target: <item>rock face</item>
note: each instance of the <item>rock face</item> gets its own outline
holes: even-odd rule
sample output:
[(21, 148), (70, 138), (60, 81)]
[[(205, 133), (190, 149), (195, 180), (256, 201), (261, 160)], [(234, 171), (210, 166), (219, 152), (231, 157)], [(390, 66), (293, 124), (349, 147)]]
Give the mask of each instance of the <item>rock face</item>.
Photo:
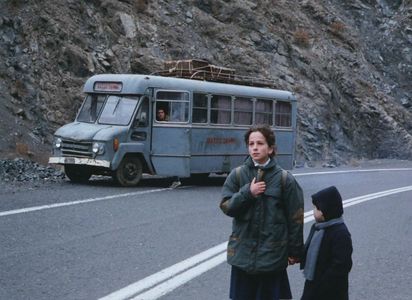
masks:
[(412, 158), (412, 84), (412, 0), (326, 0), (253, 1), (241, 0), (160, 0), (156, 1), (140, 0), (64, 0), (48, 1), (8, 0), (0, 2), (0, 153), (2, 158), (27, 157), (40, 162), (47, 161), (53, 132), (61, 125), (73, 120), (82, 100), (81, 89), (88, 76), (98, 73), (152, 73), (162, 68), (164, 60), (195, 58), (207, 59), (214, 64), (233, 68), (241, 75), (262, 76), (276, 80), (279, 88), (295, 92), (298, 99), (298, 122), (297, 161), (310, 163), (321, 161), (338, 164), (361, 158)]

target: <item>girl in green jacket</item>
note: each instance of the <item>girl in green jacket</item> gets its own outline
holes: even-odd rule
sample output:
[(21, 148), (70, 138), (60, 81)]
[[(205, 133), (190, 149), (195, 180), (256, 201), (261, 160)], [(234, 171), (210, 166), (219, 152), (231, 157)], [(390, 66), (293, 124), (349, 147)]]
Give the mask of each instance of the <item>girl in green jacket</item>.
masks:
[(220, 207), (225, 214), (233, 218), (233, 224), (232, 233), (229, 239), (227, 254), (228, 263), (232, 265), (230, 289), (230, 298), (234, 300), (264, 300), (291, 299), (290, 289), (286, 271), (287, 265), (299, 262), (303, 248), (303, 194), (299, 185), (291, 174), (281, 169), (275, 159), (275, 135), (269, 126), (256, 126), (248, 130), (245, 135), (245, 141), (248, 148), (249, 156), (243, 165), (233, 170), (226, 179), (222, 191), (223, 198)]

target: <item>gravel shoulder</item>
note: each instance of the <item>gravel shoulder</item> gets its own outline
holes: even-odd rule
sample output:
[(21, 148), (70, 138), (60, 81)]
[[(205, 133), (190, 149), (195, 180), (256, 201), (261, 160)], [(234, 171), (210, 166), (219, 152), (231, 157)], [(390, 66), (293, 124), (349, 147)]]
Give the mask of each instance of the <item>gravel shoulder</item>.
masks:
[(0, 195), (15, 192), (22, 190), (26, 190), (60, 184), (66, 181), (64, 173), (60, 170), (49, 166), (45, 166), (32, 161), (19, 158), (11, 160), (12, 159), (0, 160)]

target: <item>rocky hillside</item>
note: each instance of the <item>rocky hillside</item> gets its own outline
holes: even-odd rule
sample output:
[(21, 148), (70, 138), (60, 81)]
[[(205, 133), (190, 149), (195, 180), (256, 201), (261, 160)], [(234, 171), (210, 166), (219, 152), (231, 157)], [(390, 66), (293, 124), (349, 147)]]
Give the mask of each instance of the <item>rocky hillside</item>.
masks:
[(54, 130), (61, 125), (73, 120), (82, 100), (81, 88), (88, 76), (98, 73), (150, 73), (161, 69), (166, 59), (205, 58), (214, 64), (235, 68), (240, 75), (264, 76), (275, 80), (279, 88), (294, 91), (299, 101), (298, 114), (298, 161), (312, 163), (317, 161), (338, 164), (361, 158), (412, 158), (412, 84), (412, 0), (281, 0), (277, 1), (261, 0), (254, 1), (240, 0), (156, 0), (54, 0), (2, 0), (0, 4), (0, 158), (28, 157), (39, 162), (46, 162)]

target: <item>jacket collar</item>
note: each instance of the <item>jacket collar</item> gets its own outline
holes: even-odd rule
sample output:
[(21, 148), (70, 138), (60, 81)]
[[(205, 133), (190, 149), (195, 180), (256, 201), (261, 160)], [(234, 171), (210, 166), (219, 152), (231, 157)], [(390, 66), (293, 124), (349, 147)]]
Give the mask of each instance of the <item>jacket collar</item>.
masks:
[[(269, 162), (265, 165), (264, 166), (260, 166), (258, 167), (264, 170), (278, 166), (277, 165), (276, 159), (273, 157), (272, 157)], [(251, 157), (249, 155), (245, 162), (246, 165), (253, 168), (258, 168), (255, 164)]]
[(269, 159), (263, 164), (260, 164), (252, 159), (253, 162), (255, 167), (262, 168), (263, 168), (269, 164), (271, 160), (271, 158), (267, 158)]

